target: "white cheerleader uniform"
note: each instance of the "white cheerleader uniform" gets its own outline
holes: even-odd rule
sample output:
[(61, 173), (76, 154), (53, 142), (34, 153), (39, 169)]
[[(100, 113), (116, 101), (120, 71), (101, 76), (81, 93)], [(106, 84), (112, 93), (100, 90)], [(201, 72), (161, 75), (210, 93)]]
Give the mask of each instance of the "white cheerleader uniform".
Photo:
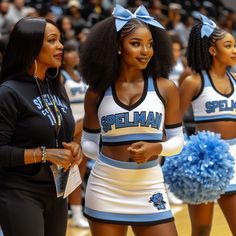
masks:
[[(231, 73), (227, 72), (228, 77), (229, 77), (232, 88), (232, 92), (227, 95), (222, 94), (216, 90), (213, 84), (210, 76), (208, 72), (204, 70), (201, 74), (202, 74), (202, 87), (200, 92), (197, 96), (192, 102), (193, 111), (194, 115), (194, 119), (196, 123), (216, 121), (236, 121), (236, 82), (234, 78)], [(231, 179), (230, 184), (226, 190), (226, 193), (231, 193), (236, 192), (236, 164), (234, 166), (235, 173), (233, 179)], [(236, 138), (231, 140), (225, 140), (230, 146), (230, 150), (229, 150), (231, 154), (234, 158), (236, 163)]]
[[(162, 171), (157, 159), (145, 163), (139, 164), (132, 162), (117, 161), (100, 153), (100, 156), (96, 162), (91, 172), (86, 189), (85, 204), (85, 215), (92, 220), (108, 222), (109, 223), (138, 225), (143, 224), (154, 224), (168, 222), (174, 220), (167, 197)], [(139, 100), (135, 104), (128, 106), (119, 101), (114, 88), (109, 88), (105, 93), (98, 107), (98, 116), (100, 121), (102, 142), (103, 145), (120, 145), (132, 143), (137, 141), (156, 142), (162, 141), (164, 121), (165, 117), (164, 108), (164, 101), (159, 92), (155, 81), (151, 78), (145, 81), (143, 94)]]
[[(82, 81), (77, 82), (73, 80), (69, 74), (64, 70), (61, 71), (61, 72), (65, 80), (64, 86), (65, 86), (66, 91), (69, 98), (73, 115), (75, 121), (77, 121), (83, 118), (84, 116), (84, 100), (85, 94), (87, 90), (88, 86)], [(78, 77), (80, 77), (78, 72), (76, 70), (75, 73), (77, 73)]]

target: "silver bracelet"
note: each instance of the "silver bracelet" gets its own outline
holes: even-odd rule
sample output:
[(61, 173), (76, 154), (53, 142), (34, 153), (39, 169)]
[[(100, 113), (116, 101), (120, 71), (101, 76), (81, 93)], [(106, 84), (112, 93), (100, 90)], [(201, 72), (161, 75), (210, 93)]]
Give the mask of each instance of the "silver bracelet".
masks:
[(42, 146), (40, 147), (41, 151), (41, 159), (42, 163), (46, 163), (47, 159), (46, 151), (46, 147), (44, 146)]

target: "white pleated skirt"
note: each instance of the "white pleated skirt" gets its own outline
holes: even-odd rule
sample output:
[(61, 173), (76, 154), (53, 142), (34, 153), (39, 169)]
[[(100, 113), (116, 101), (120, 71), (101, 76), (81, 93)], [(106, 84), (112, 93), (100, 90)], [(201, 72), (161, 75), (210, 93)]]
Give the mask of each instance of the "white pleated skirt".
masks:
[(225, 193), (227, 194), (236, 193), (236, 137), (235, 139), (229, 140), (224, 140), (230, 145), (230, 149), (229, 150), (231, 154), (234, 158), (235, 162), (234, 167), (234, 177), (230, 180), (230, 184), (229, 185), (226, 189)]
[(136, 224), (153, 224), (169, 222), (174, 220), (167, 197), (162, 171), (160, 166), (157, 160), (150, 161), (146, 163), (140, 164), (133, 162), (124, 162), (111, 159), (101, 154), (91, 171), (86, 189), (85, 202), (85, 216), (93, 220), (111, 223), (135, 225)]

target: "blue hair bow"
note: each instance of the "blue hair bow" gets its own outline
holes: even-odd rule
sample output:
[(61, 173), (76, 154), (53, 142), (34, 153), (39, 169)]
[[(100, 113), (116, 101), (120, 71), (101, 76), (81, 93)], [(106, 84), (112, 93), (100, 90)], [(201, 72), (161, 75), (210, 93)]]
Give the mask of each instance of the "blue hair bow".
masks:
[(214, 29), (218, 28), (217, 27), (216, 23), (205, 16), (203, 15), (201, 15), (201, 19), (203, 24), (201, 30), (201, 38), (205, 37), (203, 36), (210, 37), (214, 30)]
[(122, 29), (122, 28), (127, 22), (133, 18), (139, 19), (140, 20), (148, 24), (164, 29), (164, 27), (152, 17), (149, 14), (147, 10), (143, 5), (139, 6), (135, 12), (133, 13), (127, 9), (123, 8), (121, 5), (117, 4), (116, 5), (112, 13), (112, 14), (115, 18), (115, 20), (116, 28), (117, 32)]

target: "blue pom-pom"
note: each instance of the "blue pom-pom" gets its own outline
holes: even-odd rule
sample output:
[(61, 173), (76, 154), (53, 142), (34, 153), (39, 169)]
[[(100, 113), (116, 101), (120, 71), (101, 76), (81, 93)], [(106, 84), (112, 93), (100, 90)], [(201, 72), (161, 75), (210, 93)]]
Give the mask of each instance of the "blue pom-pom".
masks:
[(165, 183), (169, 185), (169, 189), (179, 198), (183, 200), (184, 202), (192, 204), (197, 204), (211, 202), (219, 198), (225, 191), (234, 174), (234, 159), (229, 150), (229, 144), (220, 138), (220, 135), (209, 131), (202, 131), (189, 137), (189, 140), (186, 140), (185, 144), (181, 153), (178, 155), (166, 158), (163, 167), (162, 167), (164, 175)]

